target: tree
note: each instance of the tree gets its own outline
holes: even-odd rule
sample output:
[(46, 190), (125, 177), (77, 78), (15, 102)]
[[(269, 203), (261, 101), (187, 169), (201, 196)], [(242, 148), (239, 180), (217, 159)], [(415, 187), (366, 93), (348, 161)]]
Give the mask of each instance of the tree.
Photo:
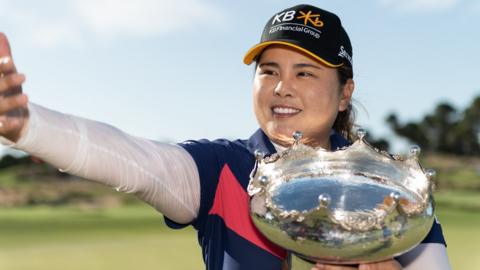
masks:
[(394, 132), (399, 136), (405, 138), (414, 143), (419, 145), (423, 150), (428, 151), (444, 153), (452, 153), (462, 155), (476, 155), (480, 154), (480, 96), (475, 98), (471, 105), (462, 112), (460, 112), (454, 107), (448, 103), (444, 102), (437, 105), (432, 113), (428, 114), (421, 120), (417, 122), (413, 121), (402, 124), (398, 119), (395, 113), (388, 115), (386, 121)]

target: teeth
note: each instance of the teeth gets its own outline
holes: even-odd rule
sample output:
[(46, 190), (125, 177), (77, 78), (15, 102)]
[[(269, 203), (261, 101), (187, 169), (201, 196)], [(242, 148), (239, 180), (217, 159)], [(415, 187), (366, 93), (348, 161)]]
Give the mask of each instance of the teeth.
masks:
[(298, 109), (282, 107), (274, 107), (273, 110), (274, 113), (283, 114), (292, 114), (300, 112), (300, 110)]

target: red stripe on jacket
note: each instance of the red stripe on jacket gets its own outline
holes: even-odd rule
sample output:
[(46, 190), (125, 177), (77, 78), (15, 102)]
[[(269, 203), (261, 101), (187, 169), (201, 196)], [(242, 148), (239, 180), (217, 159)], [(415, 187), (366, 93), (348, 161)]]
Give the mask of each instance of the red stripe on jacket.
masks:
[(247, 192), (243, 189), (227, 164), (226, 163), (221, 172), (217, 188), (213, 205), (208, 214), (215, 214), (221, 217), (224, 221), (227, 227), (243, 238), (270, 253), (283, 260), (286, 256), (286, 251), (268, 240), (257, 230), (252, 221), (249, 214), (249, 198)]

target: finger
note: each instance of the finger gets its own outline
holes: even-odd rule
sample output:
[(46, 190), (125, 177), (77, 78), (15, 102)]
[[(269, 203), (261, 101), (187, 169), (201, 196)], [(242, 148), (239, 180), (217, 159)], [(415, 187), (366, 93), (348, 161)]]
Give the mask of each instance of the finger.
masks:
[(12, 66), (12, 70), (15, 71), (15, 67), (13, 62), (12, 59), (12, 53), (10, 48), (10, 44), (5, 34), (0, 32), (0, 59), (5, 57), (9, 58)]
[(5, 34), (0, 32), (0, 57), (6, 57), (4, 56), (12, 57), (10, 46), (9, 42)]
[(314, 270), (347, 270), (358, 269), (358, 267), (349, 265), (334, 265), (317, 263), (314, 268), (311, 269)]
[(12, 73), (15, 73), (16, 71), (14, 64), (11, 58), (7, 56), (0, 58), (0, 78)]
[(28, 102), (28, 98), (27, 96), (23, 94), (13, 96), (0, 98), (0, 115), (4, 115), (8, 112), (12, 111), (19, 108), (26, 108)]
[(361, 270), (399, 270), (403, 269), (399, 262), (395, 260), (391, 259), (393, 260), (389, 260), (380, 262), (365, 264), (361, 264), (358, 269)]
[[(18, 118), (17, 117), (13, 118), (9, 117), (8, 119), (6, 116), (0, 116), (0, 134), (6, 135), (9, 133), (18, 133), (21, 129), (23, 125), (24, 119)], [(21, 109), (23, 110), (27, 108), (26, 107)], [(7, 136), (5, 137), (9, 137), (11, 136)]]
[(0, 78), (0, 95), (4, 97), (13, 96), (11, 95), (16, 95), (22, 92), (21, 89), (22, 84), (24, 83), (26, 78), (23, 74), (14, 73), (14, 74), (7, 75)]

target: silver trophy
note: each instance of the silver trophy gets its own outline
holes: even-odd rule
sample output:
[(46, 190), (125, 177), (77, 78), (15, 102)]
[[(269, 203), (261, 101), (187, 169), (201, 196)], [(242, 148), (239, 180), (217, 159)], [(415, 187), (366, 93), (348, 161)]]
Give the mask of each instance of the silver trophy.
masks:
[(310, 269), (313, 262), (319, 262), (335, 264), (354, 264), (380, 261), (392, 258), (408, 251), (421, 242), (428, 233), (434, 220), (434, 208), (432, 195), (434, 170), (424, 171), (418, 162), (420, 147), (411, 147), (410, 156), (405, 159), (376, 150), (365, 141), (365, 131), (359, 130), (356, 135), (360, 138), (349, 147), (333, 152), (312, 148), (300, 142), (302, 134), (298, 131), (294, 135), (295, 143), (285, 151), (266, 157), (258, 152), (256, 166), (252, 173), (248, 189), (250, 197), (250, 214), (255, 225), (268, 239), (292, 253), (292, 269)]

